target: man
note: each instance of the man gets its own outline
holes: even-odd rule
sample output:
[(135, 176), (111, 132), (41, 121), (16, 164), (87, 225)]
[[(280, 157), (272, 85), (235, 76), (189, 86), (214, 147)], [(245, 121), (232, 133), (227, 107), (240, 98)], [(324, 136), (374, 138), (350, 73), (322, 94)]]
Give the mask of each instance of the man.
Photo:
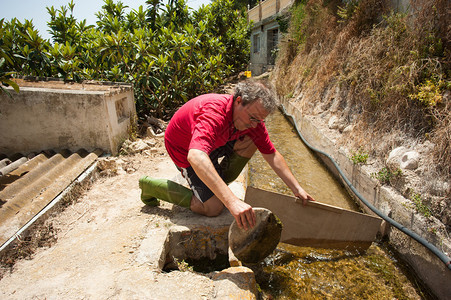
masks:
[(264, 158), (276, 173), (287, 185), (291, 189), (295, 196), (303, 200), (304, 204), (309, 200), (314, 200), (300, 185), (290, 170), (283, 157), (275, 148), (270, 140), (263, 120), (277, 108), (277, 101), (271, 91), (262, 83), (248, 80), (237, 84), (233, 95), (208, 94), (199, 96), (185, 103), (173, 116), (165, 132), (165, 145), (169, 155), (191, 187), (190, 189), (169, 180), (156, 179), (145, 176), (140, 179), (139, 184), (142, 191), (141, 200), (148, 205), (155, 206), (159, 204), (159, 199), (173, 203), (190, 209), (194, 212), (208, 216), (216, 216), (220, 214), (225, 206), (233, 216), (240, 228), (254, 227), (256, 220), (252, 207), (234, 195), (227, 184), (235, 180), (257, 149), (261, 152)]

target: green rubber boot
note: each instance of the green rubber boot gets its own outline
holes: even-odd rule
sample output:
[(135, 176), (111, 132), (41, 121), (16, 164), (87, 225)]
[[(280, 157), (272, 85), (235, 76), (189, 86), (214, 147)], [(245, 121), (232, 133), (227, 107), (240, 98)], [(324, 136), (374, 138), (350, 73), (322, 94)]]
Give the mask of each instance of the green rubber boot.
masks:
[(229, 184), (235, 180), (239, 175), (242, 171), (243, 169), (250, 159), (250, 158), (243, 157), (239, 155), (234, 152), (229, 158), (225, 158), (221, 161), (220, 166), (222, 168), (223, 172), (223, 177), (226, 184)]
[(191, 190), (175, 182), (165, 179), (154, 179), (148, 176), (144, 176), (139, 179), (139, 186), (142, 191), (141, 194), (141, 201), (147, 205), (151, 206), (155, 206), (159, 205), (159, 200), (161, 200), (175, 204), (190, 209), (191, 199), (193, 194)]

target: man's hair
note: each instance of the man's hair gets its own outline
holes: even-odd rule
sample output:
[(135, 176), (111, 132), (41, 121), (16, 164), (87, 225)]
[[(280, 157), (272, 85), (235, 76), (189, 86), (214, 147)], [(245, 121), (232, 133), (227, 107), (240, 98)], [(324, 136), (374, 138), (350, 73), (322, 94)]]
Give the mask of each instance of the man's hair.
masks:
[(235, 101), (237, 97), (240, 96), (242, 100), (242, 105), (245, 106), (256, 101), (260, 100), (264, 108), (268, 113), (272, 113), (278, 106), (278, 102), (274, 94), (270, 88), (262, 82), (253, 80), (247, 80), (240, 82), (236, 85), (233, 97)]

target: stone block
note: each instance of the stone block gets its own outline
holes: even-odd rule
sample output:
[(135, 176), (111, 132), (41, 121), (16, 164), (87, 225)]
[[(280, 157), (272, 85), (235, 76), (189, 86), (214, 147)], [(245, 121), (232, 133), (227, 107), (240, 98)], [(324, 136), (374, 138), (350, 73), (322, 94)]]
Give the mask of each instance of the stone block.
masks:
[(231, 267), (213, 275), (212, 280), (214, 281), (215, 289), (215, 299), (257, 299), (258, 293), (257, 286), (254, 273), (251, 269), (241, 266), (236, 267)]

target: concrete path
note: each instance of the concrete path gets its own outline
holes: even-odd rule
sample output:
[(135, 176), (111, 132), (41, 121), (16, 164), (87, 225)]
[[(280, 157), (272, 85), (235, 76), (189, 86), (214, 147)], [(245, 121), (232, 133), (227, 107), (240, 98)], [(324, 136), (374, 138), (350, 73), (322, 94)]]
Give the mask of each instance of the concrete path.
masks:
[[(31, 259), (18, 261), (11, 272), (6, 273), (0, 281), (0, 299), (228, 299), (232, 298), (255, 299), (256, 292), (254, 275), (248, 268), (236, 267), (221, 271), (205, 274), (188, 271), (163, 272), (161, 268), (162, 262), (169, 252), (165, 247), (168, 234), (173, 228), (202, 226), (214, 229), (227, 227), (233, 219), (228, 210), (216, 218), (209, 218), (196, 215), (188, 210), (165, 203), (153, 208), (147, 207), (139, 200), (140, 192), (137, 180), (143, 175), (174, 179), (178, 172), (164, 151), (160, 139), (155, 151), (122, 158), (124, 169), (128, 169), (130, 173), (122, 172), (117, 176), (99, 178), (83, 196), (63, 211), (46, 221), (46, 227), (50, 236), (55, 236), (58, 240), (49, 247), (37, 249)], [(240, 182), (232, 188), (240, 196), (244, 198), (243, 177)]]

